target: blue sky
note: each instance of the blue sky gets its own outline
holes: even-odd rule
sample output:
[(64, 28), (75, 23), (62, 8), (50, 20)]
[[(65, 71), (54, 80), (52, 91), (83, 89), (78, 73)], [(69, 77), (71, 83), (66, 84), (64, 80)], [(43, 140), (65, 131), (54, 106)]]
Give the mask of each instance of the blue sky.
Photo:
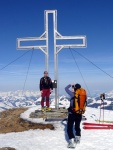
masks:
[[(76, 50), (95, 64), (102, 69), (112, 76), (113, 76), (113, 11), (113, 0), (0, 0), (0, 56), (1, 54), (0, 63), (0, 69), (24, 53), (25, 51), (20, 50), (16, 50), (16, 38), (27, 37), (36, 37), (41, 35), (44, 31), (44, 10), (57, 10), (58, 30), (62, 35), (87, 35), (87, 48), (77, 48)], [(82, 74), (89, 90), (92, 95), (96, 92), (100, 93), (112, 90), (113, 88), (113, 78), (111, 78), (105, 74), (82, 57), (74, 51), (72, 51)], [(26, 76), (27, 70), (31, 55), (31, 51), (23, 57), (0, 72), (0, 91), (18, 90), (22, 90)], [(65, 93), (64, 88), (67, 84), (72, 83), (80, 83), (85, 89), (86, 87), (69, 49), (63, 49), (59, 54), (58, 70), (59, 70), (58, 77), (59, 75), (59, 94)], [(35, 50), (33, 56), (26, 84), (25, 90), (39, 90), (39, 79), (43, 76), (43, 72), (45, 69), (45, 58), (43, 53), (39, 50)], [(49, 62), (49, 73), (51, 78), (54, 79), (54, 63), (53, 40), (53, 36), (52, 17), (50, 14), (49, 19), (49, 53), (50, 57)]]

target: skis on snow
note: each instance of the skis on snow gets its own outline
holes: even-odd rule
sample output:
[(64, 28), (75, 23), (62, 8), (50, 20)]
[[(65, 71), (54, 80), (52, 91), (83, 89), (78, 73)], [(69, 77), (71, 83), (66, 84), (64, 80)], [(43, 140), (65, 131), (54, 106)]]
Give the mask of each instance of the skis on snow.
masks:
[(109, 124), (105, 123), (106, 124), (96, 123), (84, 122), (83, 125), (83, 129), (89, 130), (94, 129), (107, 129), (105, 130), (113, 129), (113, 124)]

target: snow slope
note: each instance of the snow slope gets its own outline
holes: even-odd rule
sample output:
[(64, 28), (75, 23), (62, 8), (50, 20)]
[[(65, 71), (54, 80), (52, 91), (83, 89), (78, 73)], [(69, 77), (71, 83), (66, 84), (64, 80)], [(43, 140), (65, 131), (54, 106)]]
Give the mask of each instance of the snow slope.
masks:
[[(48, 129), (44, 130), (38, 130), (40, 129), (34, 130), (33, 130), (17, 133), (0, 134), (0, 147), (3, 147), (8, 146), (16, 148), (18, 150), (61, 150), (59, 149), (64, 150), (68, 149), (67, 147), (67, 143), (68, 139), (66, 129), (66, 122), (54, 122), (55, 128), (55, 130), (53, 131)], [(81, 143), (76, 146), (76, 150), (113, 150), (113, 141), (112, 143), (113, 135), (113, 130), (86, 130), (82, 129), (82, 124), (81, 122), (82, 135), (81, 139)], [(91, 108), (87, 108), (85, 115), (90, 122), (94, 122), (95, 118), (99, 119), (99, 109)], [(22, 114), (21, 115), (22, 118), (29, 120), (33, 122), (40, 122), (45, 123), (45, 121), (41, 119), (40, 120), (36, 119), (31, 119), (29, 118), (29, 114), (33, 111), (37, 109), (38, 106), (33, 106), (35, 107), (30, 107), (27, 111)], [(113, 111), (111, 111), (105, 110), (105, 120), (112, 120), (113, 122)]]

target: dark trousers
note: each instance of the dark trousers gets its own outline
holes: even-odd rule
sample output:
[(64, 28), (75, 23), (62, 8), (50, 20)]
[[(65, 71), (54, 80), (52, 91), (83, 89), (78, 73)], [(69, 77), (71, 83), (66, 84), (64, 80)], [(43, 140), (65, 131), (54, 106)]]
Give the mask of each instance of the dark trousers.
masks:
[[(75, 135), (77, 136), (81, 136), (81, 132), (80, 125), (82, 119), (82, 115), (81, 114), (77, 114), (74, 113), (70, 114), (68, 116), (67, 128), (67, 131), (69, 139), (75, 138)], [(74, 130), (73, 132), (73, 128), (74, 126)], [(75, 131), (75, 134), (74, 133)]]

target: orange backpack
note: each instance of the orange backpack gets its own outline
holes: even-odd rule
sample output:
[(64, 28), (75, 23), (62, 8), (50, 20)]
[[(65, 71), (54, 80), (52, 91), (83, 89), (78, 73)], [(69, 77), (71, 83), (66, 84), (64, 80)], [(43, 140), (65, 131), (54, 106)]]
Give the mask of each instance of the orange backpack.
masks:
[(74, 96), (74, 100), (73, 111), (79, 114), (84, 114), (86, 109), (86, 105), (87, 101), (86, 102), (87, 97), (86, 90), (82, 88), (78, 88), (80, 89), (77, 89)]

